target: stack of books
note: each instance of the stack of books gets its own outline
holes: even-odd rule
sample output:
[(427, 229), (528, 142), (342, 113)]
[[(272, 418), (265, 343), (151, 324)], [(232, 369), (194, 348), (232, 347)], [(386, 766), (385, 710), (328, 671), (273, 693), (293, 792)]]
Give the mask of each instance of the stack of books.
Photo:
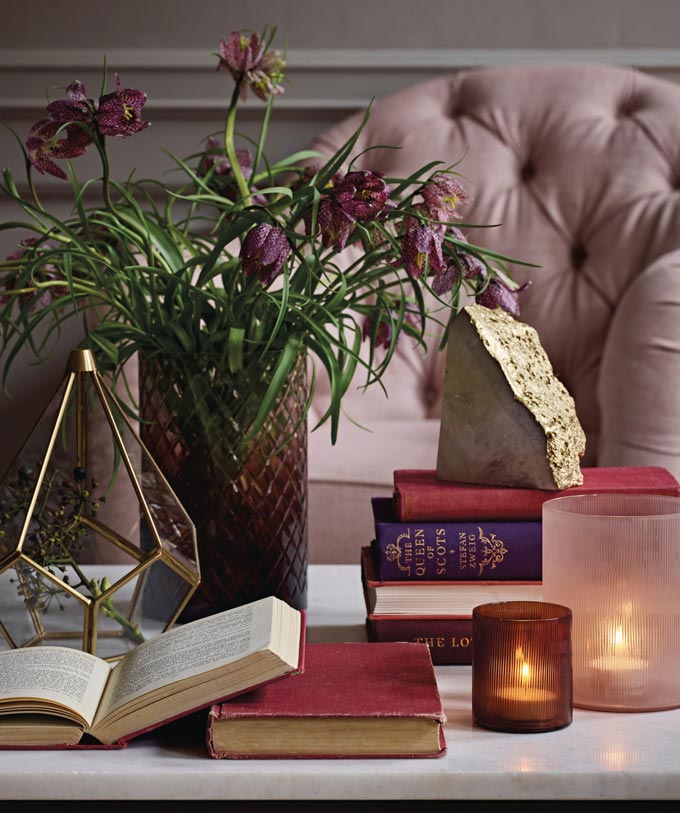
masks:
[(434, 664), (470, 664), (472, 652), (472, 608), (488, 602), (541, 599), (542, 538), (542, 506), (546, 500), (565, 495), (601, 493), (644, 493), (680, 496), (680, 484), (667, 470), (657, 467), (583, 468), (584, 484), (564, 491), (553, 491), (445, 482), (437, 479), (435, 471), (403, 470), (394, 471), (394, 497), (372, 499), (376, 536), (370, 546), (362, 549), (362, 579), (367, 610), (367, 628), (371, 641), (408, 641), (428, 643)]

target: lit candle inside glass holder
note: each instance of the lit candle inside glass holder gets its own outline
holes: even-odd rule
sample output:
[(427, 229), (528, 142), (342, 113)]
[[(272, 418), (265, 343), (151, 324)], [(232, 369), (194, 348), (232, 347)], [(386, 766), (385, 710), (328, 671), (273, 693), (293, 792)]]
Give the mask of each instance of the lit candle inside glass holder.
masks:
[[(642, 712), (680, 707), (680, 627), (677, 609), (680, 590), (680, 558), (677, 551), (680, 538), (680, 497), (651, 494), (613, 494), (570, 495), (548, 499), (543, 506), (542, 551), (543, 599), (568, 605), (573, 611), (573, 653), (574, 703), (575, 707), (617, 712)], [(640, 471), (640, 486), (648, 475)]]
[(473, 611), (473, 668), (472, 679), (473, 719), (480, 725), (497, 730), (519, 732), (537, 732), (554, 730), (569, 725), (572, 719), (571, 622), (571, 611), (564, 606), (542, 602), (501, 602), (477, 606)]
[(533, 719), (536, 714), (536, 706), (554, 701), (556, 696), (554, 692), (536, 685), (536, 676), (532, 674), (532, 670), (529, 664), (525, 661), (522, 650), (520, 646), (517, 651), (517, 660), (521, 661), (517, 674), (517, 680), (511, 685), (501, 687), (498, 691), (498, 697), (502, 700), (513, 704), (515, 716), (519, 719)]
[(624, 625), (615, 623), (611, 625), (605, 637), (604, 645), (600, 647), (601, 654), (594, 658), (591, 664), (593, 670), (595, 685), (601, 692), (620, 692), (631, 693), (643, 691), (647, 684), (649, 662), (635, 653), (639, 650), (631, 644), (631, 635)]

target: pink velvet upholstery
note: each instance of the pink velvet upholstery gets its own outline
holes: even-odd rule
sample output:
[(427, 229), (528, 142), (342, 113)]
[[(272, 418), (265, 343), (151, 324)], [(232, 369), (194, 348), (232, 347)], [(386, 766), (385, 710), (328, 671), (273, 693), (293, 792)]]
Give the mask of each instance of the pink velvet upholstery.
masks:
[[(588, 440), (584, 465), (658, 464), (680, 474), (680, 87), (629, 69), (591, 65), (469, 70), (418, 85), (378, 101), (357, 146), (357, 152), (373, 145), (401, 145), (401, 150), (372, 150), (357, 165), (400, 177), (435, 158), (458, 165), (475, 200), (464, 211), (470, 223), (501, 224), (496, 228), (466, 231), (469, 240), (542, 265), (540, 269), (515, 268), (515, 278), (534, 282), (521, 299), (521, 319), (536, 327), (557, 374), (573, 395)], [(377, 388), (348, 395), (345, 411), (372, 431), (366, 432), (344, 421), (336, 448), (330, 446), (327, 426), (310, 435), (310, 548), (312, 561), (357, 561), (359, 547), (371, 540), (370, 495), (391, 493), (393, 468), (435, 468), (444, 357), (436, 352), (436, 336), (426, 357), (403, 344), (402, 355), (386, 377), (389, 398)], [(353, 132), (360, 118), (357, 114), (320, 137), (316, 147), (329, 155)], [(315, 407), (322, 409), (327, 393), (319, 392)]]

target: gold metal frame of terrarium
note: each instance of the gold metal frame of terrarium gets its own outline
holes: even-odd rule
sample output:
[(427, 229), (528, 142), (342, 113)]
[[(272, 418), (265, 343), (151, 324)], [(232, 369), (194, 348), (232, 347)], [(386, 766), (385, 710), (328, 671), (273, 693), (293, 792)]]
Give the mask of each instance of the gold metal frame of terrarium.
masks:
[[(181, 614), (200, 582), (200, 574), (195, 527), (163, 474), (149, 453), (110, 389), (99, 373), (92, 353), (88, 350), (73, 350), (70, 355), (67, 366), (67, 379), (60, 405), (16, 546), (0, 562), (0, 574), (22, 562), (58, 586), (83, 606), (84, 620), (82, 635), (82, 650), (96, 654), (99, 613), (102, 604), (132, 580), (160, 560), (191, 586), (164, 629), (169, 629)], [(154, 547), (153, 551), (144, 551), (93, 518), (81, 515), (80, 522), (139, 562), (127, 574), (94, 598), (82, 594), (32, 559), (23, 550), (30, 523), (74, 385), (76, 389), (76, 465), (85, 466), (87, 459), (88, 434), (87, 421), (88, 408), (87, 397), (88, 380), (93, 387), (103, 411), (153, 538)], [(194, 572), (164, 547), (130, 458), (106, 397), (117, 407), (133, 437), (137, 442), (163, 484), (176, 501), (190, 529), (196, 570)], [(34, 646), (49, 641), (81, 638), (81, 633), (73, 631), (47, 631), (43, 624), (40, 612), (34, 608), (28, 608), (36, 635), (22, 646)], [(144, 580), (139, 579), (125, 615), (129, 619), (133, 617), (139, 601)], [(0, 619), (0, 632), (11, 648), (19, 648), (4, 625)], [(103, 639), (124, 637), (125, 631), (104, 631), (98, 636)], [(106, 659), (112, 661), (121, 658), (122, 654)], [(21, 571), (17, 569), (17, 577), (21, 580)]]

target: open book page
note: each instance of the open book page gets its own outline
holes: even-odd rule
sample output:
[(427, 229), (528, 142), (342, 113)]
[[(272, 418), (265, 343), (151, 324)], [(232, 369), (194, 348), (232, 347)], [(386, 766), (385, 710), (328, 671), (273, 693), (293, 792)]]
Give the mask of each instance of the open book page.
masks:
[(272, 623), (275, 598), (269, 597), (245, 606), (199, 620), (172, 630), (142, 644), (126, 655), (114, 669), (97, 716), (96, 724), (116, 709), (153, 690), (230, 663), (248, 654), (268, 647), (271, 639)]
[[(34, 698), (53, 702), (71, 709), (90, 727), (111, 671), (109, 664), (90, 654), (64, 647), (45, 646), (12, 650), (0, 654), (0, 701)], [(15, 703), (7, 710), (15, 710), (11, 707), (30, 708), (30, 703)]]

